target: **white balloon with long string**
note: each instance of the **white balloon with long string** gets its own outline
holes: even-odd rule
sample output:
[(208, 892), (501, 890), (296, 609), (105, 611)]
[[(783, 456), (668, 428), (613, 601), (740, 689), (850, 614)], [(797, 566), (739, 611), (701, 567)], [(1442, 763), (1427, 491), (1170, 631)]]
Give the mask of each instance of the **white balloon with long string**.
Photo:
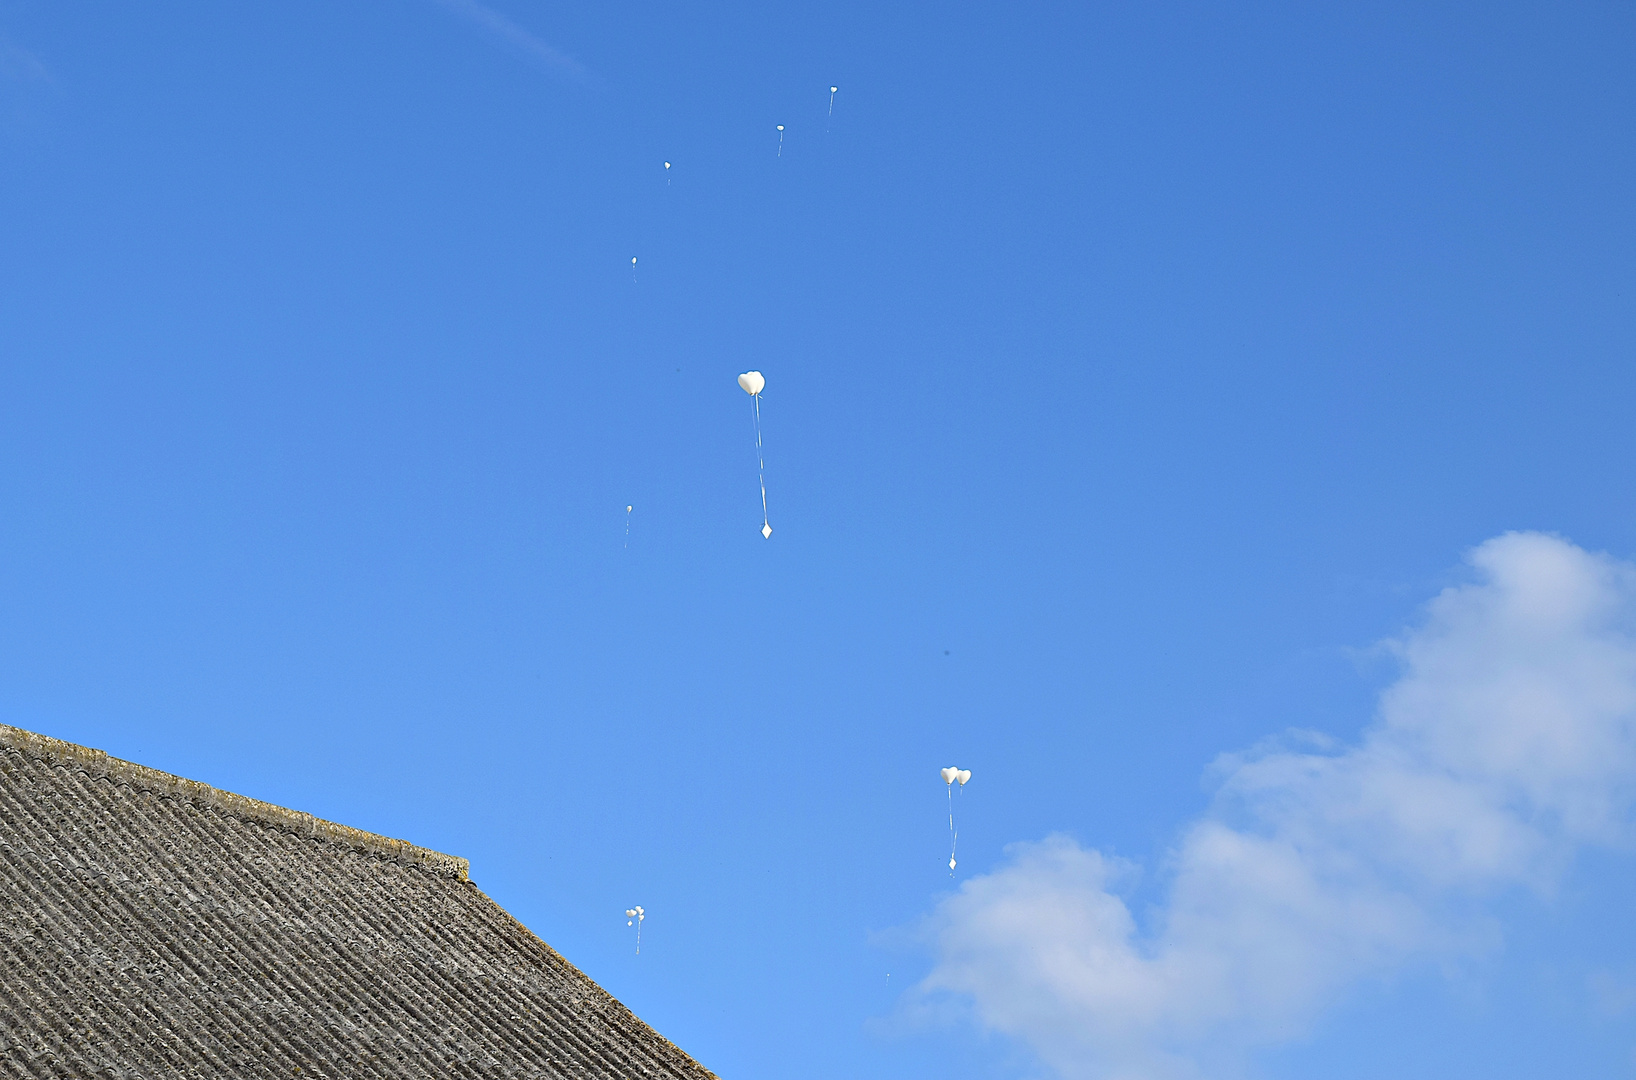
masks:
[(952, 800), (956, 782), (962, 788), (971, 779), (971, 770), (963, 770), (956, 767), (947, 767), (939, 771), (947, 786), (949, 799), (949, 822), (951, 833), (951, 856), (948, 864), (951, 877), (956, 866), (957, 831), (955, 825)]
[(640, 905), (631, 909), (627, 909), (625, 913), (628, 919), (627, 926), (636, 925), (636, 953), (640, 954), (640, 944), (641, 924), (645, 917), (645, 911)]
[(748, 371), (738, 376), (738, 383), (743, 390), (752, 397), (761, 499), (763, 504), (764, 522), (761, 532), (764, 538), (770, 539), (772, 529), (768, 520), (767, 503), (764, 476), (764, 456), (759, 411), (759, 396), (765, 386), (765, 379), (759, 371)]

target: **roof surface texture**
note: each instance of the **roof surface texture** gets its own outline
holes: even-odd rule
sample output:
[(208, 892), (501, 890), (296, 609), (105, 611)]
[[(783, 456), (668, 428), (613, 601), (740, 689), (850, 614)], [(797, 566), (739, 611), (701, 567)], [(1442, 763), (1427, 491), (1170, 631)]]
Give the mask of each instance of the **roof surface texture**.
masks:
[(547, 1077), (710, 1080), (710, 1073), (638, 1019), (470, 883), (465, 861), (293, 812), (109, 757), (103, 753), (0, 725), (0, 1076), (140, 1080), (180, 1077), (372, 1078)]

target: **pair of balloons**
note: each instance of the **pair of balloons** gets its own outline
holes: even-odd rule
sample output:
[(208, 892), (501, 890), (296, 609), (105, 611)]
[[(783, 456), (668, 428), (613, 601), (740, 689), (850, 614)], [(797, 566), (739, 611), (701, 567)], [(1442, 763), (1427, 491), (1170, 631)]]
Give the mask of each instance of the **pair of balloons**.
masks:
[(951, 853), (948, 865), (951, 877), (957, 865), (955, 856), (957, 844), (957, 831), (955, 826), (952, 797), (953, 788), (956, 782), (962, 787), (971, 779), (971, 770), (963, 770), (957, 767), (947, 767), (940, 770), (941, 777), (945, 780), (949, 796), (949, 823), (951, 835)]

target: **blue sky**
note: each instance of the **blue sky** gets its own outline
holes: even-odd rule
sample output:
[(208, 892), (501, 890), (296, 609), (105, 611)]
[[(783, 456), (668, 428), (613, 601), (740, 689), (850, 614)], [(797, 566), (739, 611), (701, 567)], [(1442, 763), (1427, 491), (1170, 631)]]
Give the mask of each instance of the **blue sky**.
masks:
[[(482, 888), (682, 1047), (724, 1077), (1629, 1076), (1636, 1072), (1630, 563), (1635, 554), (1636, 10), (1628, 4), (584, 5), (412, 0), (390, 5), (0, 5), (0, 720), (468, 858)], [(1201, 836), (1296, 852), (1322, 884), (1297, 911), (1254, 864), (1206, 860)], [(1405, 775), (1459, 784), (1363, 839), (1351, 831)], [(761, 369), (772, 540), (762, 541), (750, 406), (734, 376)], [(1397, 914), (1370, 934), (1294, 933), (1372, 898)], [(939, 766), (968, 766), (953, 879)], [(1427, 868), (1437, 843), (1473, 856), (1481, 823), (1508, 840), (1458, 874)], [(1192, 901), (1200, 882), (1241, 896), (1248, 924)], [(621, 912), (648, 910), (640, 958)]]

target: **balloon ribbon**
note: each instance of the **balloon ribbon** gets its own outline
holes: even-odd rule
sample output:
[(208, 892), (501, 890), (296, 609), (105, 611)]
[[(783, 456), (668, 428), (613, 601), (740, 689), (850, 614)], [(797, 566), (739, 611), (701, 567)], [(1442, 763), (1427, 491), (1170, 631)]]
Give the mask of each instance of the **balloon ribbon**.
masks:
[(762, 532), (765, 538), (770, 538), (771, 528), (768, 519), (767, 503), (764, 478), (764, 458), (761, 428), (759, 416), (759, 393), (752, 395), (755, 423), (756, 442), (758, 458), (758, 475), (764, 514), (764, 526)]

